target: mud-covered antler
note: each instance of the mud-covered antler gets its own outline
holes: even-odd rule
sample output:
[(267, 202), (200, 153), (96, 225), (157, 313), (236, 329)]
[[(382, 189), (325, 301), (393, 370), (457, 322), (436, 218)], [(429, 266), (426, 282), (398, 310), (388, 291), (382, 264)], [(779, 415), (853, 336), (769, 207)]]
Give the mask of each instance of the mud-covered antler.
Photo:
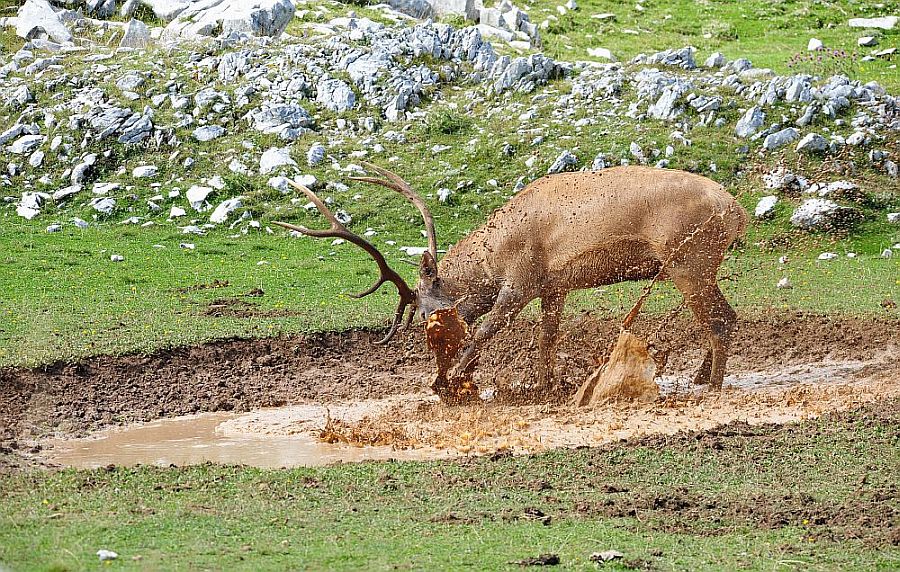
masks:
[(317, 230), (273, 220), (273, 224), (316, 238), (341, 238), (358, 246), (368, 253), (375, 261), (378, 266), (380, 273), (379, 277), (373, 285), (364, 291), (350, 296), (354, 298), (361, 298), (373, 293), (388, 281), (396, 286), (400, 299), (392, 325), (385, 337), (377, 343), (382, 344), (387, 342), (393, 337), (402, 321), (407, 306), (415, 303), (416, 297), (415, 293), (397, 272), (390, 268), (382, 253), (374, 246), (363, 238), (349, 231), (335, 216), (318, 196), (305, 186), (288, 179), (288, 183), (305, 194), (313, 203), (319, 211), (330, 223), (330, 228), (326, 230)]
[(414, 191), (410, 185), (399, 176), (392, 172), (367, 162), (363, 162), (364, 167), (386, 178), (368, 177), (351, 177), (351, 180), (370, 183), (386, 187), (396, 191), (413, 203), (422, 215), (424, 222), (429, 252), (434, 260), (437, 261), (437, 243), (433, 218), (423, 199)]

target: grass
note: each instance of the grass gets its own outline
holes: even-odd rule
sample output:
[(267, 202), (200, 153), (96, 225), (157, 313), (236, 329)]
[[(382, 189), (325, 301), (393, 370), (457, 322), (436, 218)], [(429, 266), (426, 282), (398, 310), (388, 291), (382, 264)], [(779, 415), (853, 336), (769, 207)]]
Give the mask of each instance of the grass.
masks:
[(566, 570), (596, 570), (588, 555), (613, 548), (627, 557), (603, 569), (702, 570), (742, 569), (889, 570), (900, 565), (900, 550), (890, 544), (890, 523), (880, 519), (899, 507), (889, 492), (898, 471), (896, 405), (884, 404), (879, 409), (778, 428), (752, 428), (741, 426), (698, 438), (683, 436), (608, 448), (559, 451), (528, 457), (477, 458), (463, 461), (365, 463), (314, 469), (273, 470), (207, 465), (193, 467), (31, 472), (0, 477), (0, 564), (16, 570), (75, 570), (96, 566), (98, 548), (115, 550), (120, 556), (110, 569), (311, 569), (517, 569), (508, 563), (544, 553), (558, 553)]

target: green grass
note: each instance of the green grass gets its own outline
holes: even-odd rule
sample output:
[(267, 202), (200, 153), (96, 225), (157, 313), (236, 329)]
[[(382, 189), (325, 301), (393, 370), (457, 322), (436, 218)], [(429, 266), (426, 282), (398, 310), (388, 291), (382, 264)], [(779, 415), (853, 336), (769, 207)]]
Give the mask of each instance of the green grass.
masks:
[[(885, 403), (881, 414), (861, 413), (775, 429), (754, 429), (743, 426), (698, 438), (678, 437), (635, 445), (553, 452), (531, 457), (478, 458), (464, 461), (363, 463), (316, 469), (272, 470), (206, 465), (176, 469), (149, 468), (21, 473), (0, 478), (0, 564), (15, 570), (79, 570), (96, 566), (98, 548), (115, 550), (120, 556), (110, 569), (303, 569), (318, 570), (447, 569), (517, 569), (507, 563), (543, 553), (559, 553), (565, 570), (597, 569), (587, 558), (592, 552), (614, 549), (625, 553), (626, 561), (605, 566), (608, 570), (651, 566), (653, 570), (793, 569), (816, 570), (889, 570), (900, 566), (900, 550), (890, 544), (890, 523), (880, 519), (898, 509), (896, 494), (890, 495), (898, 469), (896, 407)], [(534, 508), (551, 517), (548, 526), (525, 516)]]
[[(626, 3), (610, 0), (589, 0), (578, 2), (579, 9), (560, 17), (556, 10), (557, 1), (537, 0), (528, 4), (530, 20), (539, 24), (551, 15), (559, 18), (546, 30), (542, 30), (543, 50), (549, 55), (566, 60), (590, 60), (586, 49), (594, 47), (608, 48), (620, 61), (628, 61), (638, 54), (691, 45), (697, 48), (699, 63), (715, 50), (723, 53), (730, 59), (749, 58), (757, 68), (771, 68), (781, 75), (791, 72), (787, 65), (792, 54), (807, 53), (807, 43), (812, 36), (822, 40), (826, 47), (858, 53), (855, 80), (877, 81), (893, 92), (900, 88), (900, 71), (891, 67), (897, 60), (880, 59), (872, 62), (858, 62), (869, 50), (857, 47), (857, 39), (872, 32), (848, 27), (849, 18), (897, 15), (900, 11), (900, 4), (895, 0), (881, 2), (801, 0), (692, 0), (670, 1), (654, 0)], [(873, 32), (881, 37), (879, 49), (897, 46), (900, 30)], [(612, 13), (617, 16), (612, 22), (592, 19), (591, 14)], [(644, 11), (636, 10), (635, 4), (643, 5)], [(625, 30), (637, 31), (637, 36)]]

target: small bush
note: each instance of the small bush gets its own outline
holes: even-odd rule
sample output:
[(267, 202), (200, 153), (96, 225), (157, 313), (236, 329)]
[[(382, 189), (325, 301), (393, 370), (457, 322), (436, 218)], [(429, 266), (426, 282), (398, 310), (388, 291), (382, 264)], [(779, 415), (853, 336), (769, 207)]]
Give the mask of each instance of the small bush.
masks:
[(452, 110), (447, 109), (443, 109), (429, 114), (426, 124), (426, 131), (431, 134), (440, 134), (451, 135), (461, 133), (470, 129), (472, 125), (471, 119)]

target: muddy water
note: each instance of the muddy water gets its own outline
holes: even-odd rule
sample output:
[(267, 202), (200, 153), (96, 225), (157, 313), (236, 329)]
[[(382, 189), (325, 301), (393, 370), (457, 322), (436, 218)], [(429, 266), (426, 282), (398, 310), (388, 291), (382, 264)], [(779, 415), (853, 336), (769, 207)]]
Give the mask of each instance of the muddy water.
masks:
[(309, 424), (309, 407), (295, 412), (293, 431), (282, 430), (276, 435), (248, 430), (229, 430), (230, 424), (237, 422), (240, 426), (253, 427), (260, 416), (278, 418), (279, 410), (261, 410), (250, 416), (231, 414), (202, 414), (163, 420), (119, 429), (104, 430), (88, 438), (51, 441), (48, 461), (59, 465), (80, 468), (96, 468), (110, 465), (129, 466), (139, 465), (182, 466), (210, 462), (222, 464), (241, 464), (266, 468), (313, 466), (370, 460), (422, 460), (447, 457), (451, 453), (430, 448), (396, 450), (389, 446), (358, 447), (350, 445), (320, 443)]
[[(690, 387), (684, 376), (658, 378), (665, 400), (644, 406), (606, 405), (590, 408), (541, 405), (521, 406), (487, 403), (463, 407), (446, 407), (432, 395), (413, 394), (324, 406), (316, 404), (261, 409), (242, 414), (202, 414), (101, 431), (85, 439), (56, 440), (46, 443), (47, 461), (65, 466), (95, 468), (110, 465), (187, 465), (207, 462), (248, 465), (268, 468), (324, 465), (369, 460), (422, 460), (506, 450), (523, 454), (553, 448), (597, 445), (631, 437), (707, 429), (733, 421), (753, 423), (783, 423), (803, 419), (900, 394), (895, 370), (864, 376), (865, 369), (884, 362), (879, 359), (868, 361), (830, 361), (751, 372), (740, 372), (726, 378), (726, 390), (721, 394)], [(321, 443), (316, 436), (331, 418), (367, 442), (388, 443), (384, 446), (359, 446)]]

